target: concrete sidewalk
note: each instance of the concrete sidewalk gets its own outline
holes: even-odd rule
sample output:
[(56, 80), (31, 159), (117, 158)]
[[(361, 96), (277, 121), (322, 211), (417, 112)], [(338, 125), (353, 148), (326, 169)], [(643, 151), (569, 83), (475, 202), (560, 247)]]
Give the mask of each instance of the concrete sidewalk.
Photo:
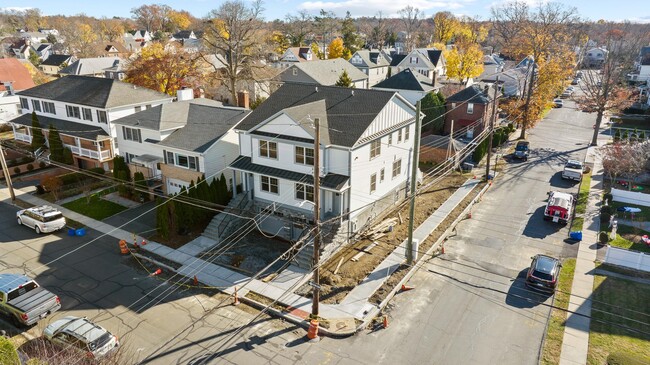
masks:
[[(148, 242), (142, 249), (181, 265), (176, 271), (189, 278), (196, 276), (201, 283), (215, 287), (228, 294), (233, 294), (237, 290), (239, 296), (243, 298), (250, 291), (274, 301), (289, 310), (279, 313), (291, 320), (300, 321), (307, 319), (311, 310), (312, 299), (292, 293), (303, 283), (308, 280), (307, 271), (291, 266), (270, 282), (264, 282), (191, 255), (196, 253), (181, 249), (176, 250), (154, 242)], [(372, 315), (377, 306), (369, 302), (370, 298), (383, 284), (405, 259), (405, 240), (357, 286), (348, 295), (340, 304), (333, 305), (321, 303), (319, 307), (321, 317), (329, 322), (329, 328), (324, 331), (336, 335), (349, 335), (355, 333), (358, 320), (366, 320), (365, 316)], [(478, 184), (479, 180), (469, 179), (414, 231), (414, 238), (423, 242)], [(124, 229), (110, 225), (87, 217), (62, 207), (57, 207), (65, 216), (78, 222), (87, 227), (115, 238), (118, 251), (118, 241), (124, 239), (129, 243), (133, 242), (133, 234)], [(33, 205), (55, 205), (19, 189), (15, 189), (17, 198)], [(8, 190), (4, 187), (0, 192), (0, 196), (5, 202), (9, 202)], [(136, 237), (137, 242), (141, 242), (144, 237)]]
[[(592, 175), (589, 195), (586, 208), (583, 231), (583, 239), (579, 244), (575, 270), (568, 307), (568, 312), (563, 339), (560, 357), (560, 365), (569, 365), (586, 364), (589, 344), (590, 320), (592, 303), (591, 298), (593, 291), (595, 263), (597, 258), (598, 236), (600, 229), (600, 207), (603, 190), (603, 179), (604, 173), (601, 159), (597, 152), (597, 146), (588, 147), (585, 163), (592, 166)], [(599, 140), (598, 146), (605, 144), (608, 140)]]

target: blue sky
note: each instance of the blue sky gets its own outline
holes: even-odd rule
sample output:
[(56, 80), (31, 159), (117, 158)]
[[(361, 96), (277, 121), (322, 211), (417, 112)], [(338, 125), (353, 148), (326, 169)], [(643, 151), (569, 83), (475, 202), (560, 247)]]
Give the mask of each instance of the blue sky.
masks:
[[(265, 9), (264, 16), (266, 20), (283, 19), (286, 14), (296, 12), (300, 9), (305, 9), (315, 14), (321, 9), (334, 11), (338, 16), (344, 16), (346, 11), (350, 11), (353, 16), (374, 16), (379, 10), (388, 15), (395, 15), (399, 9), (409, 5), (419, 8), (428, 17), (439, 11), (447, 10), (459, 15), (478, 16), (482, 19), (489, 19), (492, 5), (503, 3), (503, 0), (457, 0), (453, 1), (437, 0), (266, 0), (264, 4)], [(82, 13), (96, 17), (110, 17), (115, 16), (130, 17), (130, 10), (143, 4), (164, 3), (178, 10), (186, 10), (198, 17), (203, 17), (211, 10), (217, 8), (224, 1), (220, 0), (154, 0), (146, 2), (119, 0), (102, 1), (90, 0), (71, 1), (67, 0), (0, 0), (0, 9), (13, 8), (20, 9), (28, 7), (40, 8), (44, 15), (72, 15)], [(581, 17), (593, 20), (603, 19), (616, 21), (627, 20), (646, 23), (650, 22), (650, 10), (643, 12), (642, 0), (555, 0), (557, 2), (576, 7)], [(534, 0), (525, 0), (533, 5), (538, 2)]]

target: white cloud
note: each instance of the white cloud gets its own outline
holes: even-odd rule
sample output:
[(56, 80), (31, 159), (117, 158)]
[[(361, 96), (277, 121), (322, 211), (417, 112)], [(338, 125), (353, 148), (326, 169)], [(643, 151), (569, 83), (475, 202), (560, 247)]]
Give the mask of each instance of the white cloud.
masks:
[(415, 0), (345, 0), (343, 1), (307, 1), (298, 5), (298, 9), (304, 9), (310, 11), (318, 11), (322, 9), (335, 12), (338, 16), (343, 16), (347, 10), (354, 16), (375, 16), (379, 10), (386, 16), (397, 16), (398, 11), (409, 5), (420, 10), (429, 16), (438, 11), (449, 11), (463, 8), (475, 0), (439, 1)]
[(33, 7), (2, 7), (4, 8), (0, 8), (0, 11), (5, 12), (13, 12), (11, 11), (20, 12), (24, 11), (35, 8)]

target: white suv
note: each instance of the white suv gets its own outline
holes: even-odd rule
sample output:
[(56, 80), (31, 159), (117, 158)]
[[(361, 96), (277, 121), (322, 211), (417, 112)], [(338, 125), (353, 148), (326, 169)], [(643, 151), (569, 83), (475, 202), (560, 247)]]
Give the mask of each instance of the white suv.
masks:
[(21, 210), (16, 213), (18, 224), (25, 225), (34, 229), (37, 234), (43, 232), (53, 232), (61, 229), (66, 226), (66, 221), (62, 213), (56, 209), (50, 206), (45, 205)]
[(97, 359), (109, 355), (118, 349), (119, 345), (118, 338), (102, 327), (92, 322), (84, 317), (67, 316), (55, 321), (46, 327), (43, 334), (46, 339), (57, 345), (66, 349), (70, 348), (81, 353), (85, 353), (88, 357)]

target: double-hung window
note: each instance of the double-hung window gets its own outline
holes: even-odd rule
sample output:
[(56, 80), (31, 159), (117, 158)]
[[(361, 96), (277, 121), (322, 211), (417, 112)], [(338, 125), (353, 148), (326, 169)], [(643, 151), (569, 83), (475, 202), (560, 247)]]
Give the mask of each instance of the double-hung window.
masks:
[(141, 134), (139, 129), (131, 128), (123, 126), (122, 125), (123, 137), (125, 140), (132, 141), (140, 143), (142, 142), (141, 138)]
[(43, 108), (45, 113), (56, 114), (54, 103), (50, 102), (43, 101), (42, 104), (43, 104)]
[(384, 181), (385, 177), (385, 170), (383, 167), (380, 171), (380, 183)]
[(89, 108), (82, 108), (82, 112), (83, 120), (93, 121), (92, 114), (92, 110)]
[(260, 157), (263, 157), (277, 159), (277, 143), (275, 142), (260, 140), (259, 143), (259, 153)]
[(393, 162), (392, 178), (394, 178), (400, 175), (401, 173), (401, 159)]
[(105, 111), (97, 110), (97, 114), (98, 122), (101, 123), (107, 124), (107, 115)]
[(398, 132), (397, 141), (399, 144), (402, 140), (402, 129), (400, 129), (396, 132)]
[(300, 164), (310, 165), (313, 166), (314, 164), (314, 150), (313, 148), (309, 148), (297, 146), (295, 148), (295, 163)]
[(371, 142), (370, 149), (370, 159), (372, 159), (380, 155), (381, 151), (381, 140), (379, 139), (376, 140)]
[(27, 99), (22, 97), (18, 98), (20, 99), (21, 108), (24, 109), (29, 109), (29, 103)]
[(474, 104), (472, 103), (468, 103), (467, 106), (467, 114), (473, 114)]
[(410, 136), (410, 127), (408, 126), (405, 127), (404, 140), (407, 141), (408, 141)]
[(278, 179), (273, 177), (265, 176), (261, 175), (261, 190), (264, 191), (272, 193), (277, 194), (279, 193), (278, 184)]
[(392, 137), (393, 133), (389, 133), (391, 134), (388, 134), (388, 145), (392, 145)]
[(33, 110), (37, 112), (41, 112), (41, 102), (38, 100), (32, 100), (32, 102)]
[(314, 186), (298, 183), (295, 184), (296, 195), (296, 199), (301, 201), (306, 200), (312, 202), (314, 202)]
[(375, 173), (370, 176), (370, 192), (371, 194), (376, 191), (377, 178), (377, 174)]
[(66, 105), (66, 110), (68, 118), (69, 117), (80, 119), (81, 119), (80, 111), (79, 107), (68, 105)]

